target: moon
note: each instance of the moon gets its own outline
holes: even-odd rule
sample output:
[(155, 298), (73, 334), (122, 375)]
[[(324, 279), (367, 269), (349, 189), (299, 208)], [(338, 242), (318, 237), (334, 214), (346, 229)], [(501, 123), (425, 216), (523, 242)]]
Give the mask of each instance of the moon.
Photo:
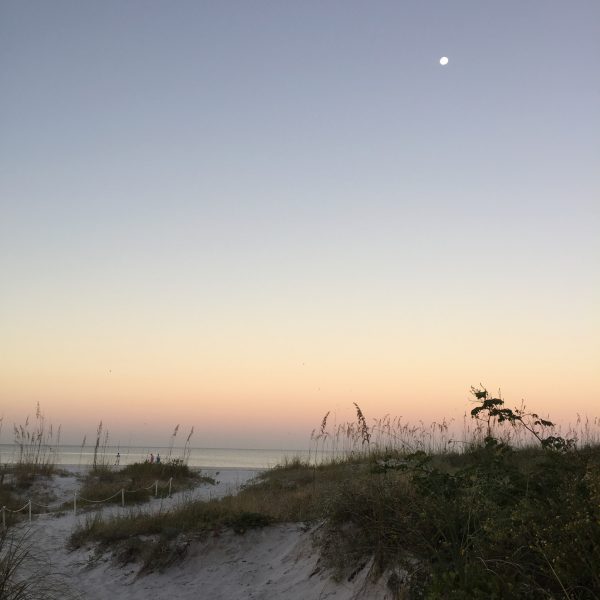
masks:
[(447, 57), (443, 56), (444, 57), (441, 57), (439, 61), (442, 66), (444, 66), (448, 64), (449, 60)]

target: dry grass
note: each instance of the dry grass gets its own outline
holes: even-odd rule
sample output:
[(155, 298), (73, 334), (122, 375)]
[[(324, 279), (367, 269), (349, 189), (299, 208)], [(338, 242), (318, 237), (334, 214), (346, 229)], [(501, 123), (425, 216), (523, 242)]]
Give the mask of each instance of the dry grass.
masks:
[[(339, 460), (365, 460), (372, 456), (399, 455), (409, 454), (421, 451), (431, 455), (459, 454), (484, 444), (486, 436), (490, 435), (514, 448), (526, 448), (532, 445), (532, 435), (523, 427), (512, 427), (493, 419), (488, 425), (474, 419), (465, 412), (461, 423), (446, 418), (427, 424), (423, 422), (411, 423), (404, 421), (402, 417), (392, 417), (388, 414), (382, 418), (368, 420), (359, 406), (355, 404), (357, 418), (355, 422), (331, 423), (330, 412), (325, 413), (319, 428), (312, 431), (309, 462), (319, 464)], [(552, 425), (544, 428), (544, 436), (558, 436), (568, 439), (573, 439), (579, 448), (600, 446), (600, 417), (592, 418), (577, 415), (576, 423), (565, 426)], [(527, 406), (523, 402), (515, 411), (524, 414), (528, 412)]]
[(48, 558), (36, 552), (28, 532), (16, 534), (9, 531), (0, 531), (0, 599), (5, 600), (67, 600), (76, 598), (64, 581), (57, 574), (52, 571)]
[(211, 478), (204, 477), (198, 472), (193, 471), (178, 458), (164, 463), (135, 463), (119, 469), (112, 467), (98, 467), (90, 472), (86, 477), (78, 493), (81, 508), (86, 506), (86, 501), (92, 501), (96, 502), (104, 500), (117, 504), (122, 502), (121, 490), (125, 490), (125, 504), (145, 502), (154, 497), (165, 497), (171, 493), (191, 488), (201, 482), (214, 483)]
[(14, 442), (16, 449), (16, 461), (12, 467), (12, 471), (17, 481), (18, 486), (25, 487), (31, 484), (38, 475), (50, 475), (54, 473), (56, 460), (60, 444), (61, 430), (60, 426), (55, 429), (52, 424), (48, 424), (38, 402), (34, 419), (27, 418), (24, 424), (13, 426)]
[(76, 532), (71, 541), (74, 547), (93, 540), (115, 551), (120, 560), (141, 560), (147, 569), (180, 559), (191, 540), (230, 528), (239, 533), (275, 522), (299, 522), (320, 523), (317, 539), (324, 563), (347, 578), (368, 563), (375, 578), (386, 572), (392, 594), (435, 599), (454, 598), (559, 597), (596, 600), (600, 581), (595, 565), (600, 564), (600, 447), (593, 444), (597, 423), (579, 423), (579, 449), (569, 443), (545, 446), (544, 439), (559, 432), (522, 409), (503, 409), (504, 423), (489, 409), (474, 414), (487, 420), (464, 426), (469, 436), (460, 445), (452, 440), (448, 422), (412, 428), (388, 417), (371, 425), (357, 405), (357, 422), (329, 429), (327, 414), (313, 438), (314, 450), (308, 463), (295, 459), (266, 472), (234, 496), (208, 502), (194, 502), (167, 513), (148, 516), (138, 512), (121, 519), (95, 519)]

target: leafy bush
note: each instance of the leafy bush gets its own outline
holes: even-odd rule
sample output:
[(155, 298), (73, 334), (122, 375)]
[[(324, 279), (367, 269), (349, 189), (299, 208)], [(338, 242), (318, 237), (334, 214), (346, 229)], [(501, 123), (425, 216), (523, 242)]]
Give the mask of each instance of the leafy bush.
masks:
[(475, 446), (461, 457), (453, 457), (451, 466), (422, 452), (386, 462), (366, 476), (346, 482), (327, 506), (324, 532), (320, 537), (324, 558), (341, 576), (374, 557), (374, 575), (401, 566), (406, 588), (413, 598), (535, 598), (562, 597), (588, 599), (596, 598), (600, 585), (600, 475), (600, 447), (575, 450), (573, 441), (541, 435), (537, 423), (526, 422), (526, 428), (540, 444), (537, 449), (516, 450), (492, 436), (491, 418), (517, 426), (522, 426), (527, 415), (504, 409), (501, 401), (490, 402), (486, 394), (481, 396), (482, 406), (473, 416), (490, 418), (488, 434), (483, 445)]

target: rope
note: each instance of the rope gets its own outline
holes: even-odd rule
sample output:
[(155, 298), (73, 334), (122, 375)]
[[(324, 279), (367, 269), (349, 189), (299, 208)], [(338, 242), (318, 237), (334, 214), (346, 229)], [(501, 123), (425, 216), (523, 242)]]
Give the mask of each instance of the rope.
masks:
[[(95, 504), (101, 504), (109, 501), (121, 495), (124, 503), (124, 494), (129, 493), (135, 493), (141, 491), (149, 490), (155, 488), (156, 490), (165, 488), (172, 489), (172, 477), (165, 485), (159, 485), (158, 479), (150, 485), (146, 487), (135, 490), (130, 490), (120, 489), (111, 496), (105, 499), (99, 500), (93, 500), (81, 497), (75, 491), (74, 496), (75, 507), (78, 500), (84, 502)], [(34, 506), (47, 509), (52, 510), (52, 506), (33, 502), (30, 499), (24, 506), (13, 511), (5, 506), (0, 507), (0, 511), (3, 516), (5, 512), (16, 514), (29, 508), (30, 520), (32, 516), (31, 507)], [(55, 510), (60, 512), (64, 510), (64, 507), (55, 507)]]
[(11, 513), (15, 513), (15, 514), (24, 510), (29, 507), (29, 502), (28, 502), (21, 508), (16, 510), (12, 510), (5, 507), (3, 507), (6, 511)]
[(129, 493), (133, 493), (148, 490), (156, 487), (158, 489), (165, 489), (169, 487), (169, 481), (165, 484), (161, 485), (156, 481), (149, 486), (144, 488), (140, 488), (135, 490), (124, 490), (126, 494)]
[(51, 509), (52, 507), (53, 506), (41, 504), (31, 501), (32, 506), (35, 506), (43, 508)]
[(106, 502), (114, 498), (118, 495), (122, 493), (122, 490), (118, 490), (114, 495), (110, 497), (103, 500), (92, 500), (84, 498), (78, 495), (77, 494), (77, 499), (83, 501), (91, 503), (101, 503)]
[(155, 487), (155, 485), (157, 484), (153, 483), (151, 485), (147, 487), (141, 488), (134, 490), (125, 490), (125, 493), (134, 493), (142, 491), (148, 490)]

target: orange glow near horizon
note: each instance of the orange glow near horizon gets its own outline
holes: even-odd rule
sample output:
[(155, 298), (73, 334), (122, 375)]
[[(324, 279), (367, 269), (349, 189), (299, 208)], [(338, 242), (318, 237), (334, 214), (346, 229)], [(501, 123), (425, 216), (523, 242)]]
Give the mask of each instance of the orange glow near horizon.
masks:
[(209, 348), (210, 352), (197, 346), (194, 353), (189, 337), (158, 351), (153, 347), (140, 347), (138, 352), (98, 345), (82, 348), (66, 339), (62, 351), (49, 352), (49, 347), (23, 347), (3, 365), (2, 408), (7, 422), (18, 422), (34, 412), (37, 400), (50, 421), (63, 424), (63, 434), (76, 443), (84, 431), (92, 435), (100, 419), (121, 438), (167, 437), (178, 422), (184, 428), (195, 427), (197, 445), (230, 446), (241, 440), (254, 447), (277, 445), (305, 446), (327, 410), (335, 414), (338, 422), (354, 420), (354, 402), (358, 403), (369, 420), (401, 415), (404, 421), (428, 423), (445, 419), (461, 420), (470, 409), (468, 387), (482, 383), (495, 393), (498, 382), (508, 406), (518, 406), (523, 398), (530, 408), (563, 423), (574, 422), (578, 415), (596, 416), (598, 393), (591, 348), (586, 348), (581, 339), (555, 338), (543, 345), (539, 338), (515, 344), (513, 338), (497, 336), (493, 347), (475, 350), (478, 333), (460, 339), (447, 333), (451, 342), (441, 348), (436, 335), (413, 337), (409, 349), (394, 348), (394, 332), (379, 335), (375, 343), (365, 335), (348, 336), (344, 343), (315, 338), (309, 330), (292, 345), (286, 335), (257, 338), (259, 342), (235, 345), (233, 337)]
[[(2, 3), (0, 69), (0, 417), (4, 417), (2, 439), (10, 441), (12, 426), (35, 412), (36, 402), (72, 443), (93, 435), (100, 419), (118, 440), (167, 441), (174, 426), (195, 427), (196, 446), (304, 447), (328, 410), (340, 422), (354, 419), (357, 402), (369, 421), (392, 414), (412, 423), (464, 418), (471, 385), (501, 391), (509, 406), (527, 405), (561, 423), (600, 413), (600, 331), (598, 122), (598, 2), (558, 3), (547, 11), (526, 3), (490, 3), (475, 11), (469, 3), (387, 2), (376, 10), (368, 3), (264, 2), (259, 10), (250, 2), (154, 3), (141, 20), (137, 2)], [(438, 63), (443, 52), (451, 59), (445, 68)]]

